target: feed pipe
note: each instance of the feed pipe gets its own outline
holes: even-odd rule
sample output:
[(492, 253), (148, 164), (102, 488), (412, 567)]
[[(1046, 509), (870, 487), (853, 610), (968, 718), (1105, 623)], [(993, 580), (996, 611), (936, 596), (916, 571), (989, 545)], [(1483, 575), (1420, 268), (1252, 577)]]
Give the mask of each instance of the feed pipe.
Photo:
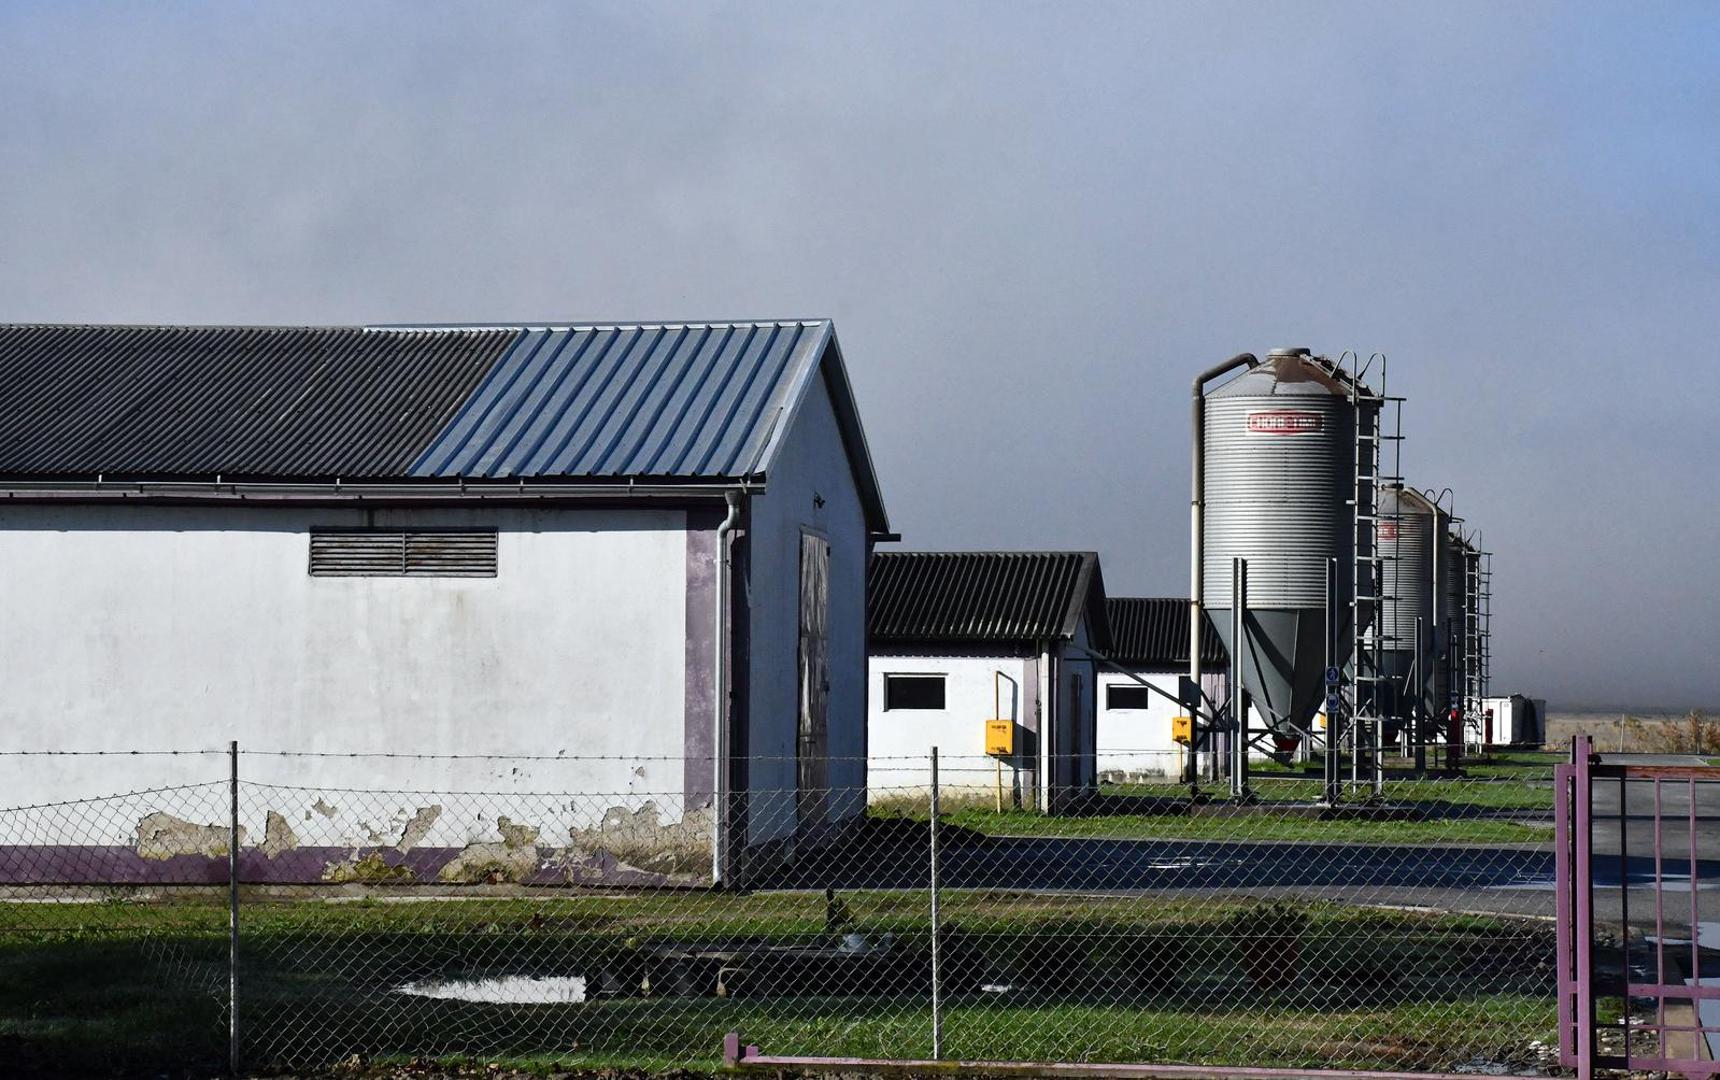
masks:
[[(1204, 581), (1203, 511), (1204, 507), (1204, 397), (1207, 384), (1239, 367), (1253, 368), (1260, 363), (1254, 354), (1244, 352), (1208, 369), (1195, 378), (1192, 385), (1193, 457), (1191, 502), (1191, 554), (1189, 642), (1190, 655), (1189, 674), (1198, 701), (1205, 698), (1201, 683), (1202, 596)], [(1238, 688), (1232, 687), (1230, 693), (1236, 693)]]

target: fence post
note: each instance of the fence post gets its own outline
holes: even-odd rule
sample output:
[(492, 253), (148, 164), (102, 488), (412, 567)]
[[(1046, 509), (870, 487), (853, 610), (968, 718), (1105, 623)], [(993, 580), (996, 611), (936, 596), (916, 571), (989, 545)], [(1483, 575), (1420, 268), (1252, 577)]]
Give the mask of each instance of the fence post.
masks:
[(940, 938), (941, 934), (939, 902), (939, 766), (938, 747), (932, 746), (930, 761), (930, 832), (929, 841), (931, 942), (930, 946), (931, 968), (932, 1048), (932, 1060), (942, 1059)]
[(239, 820), (239, 781), (238, 742), (230, 741), (229, 756), (230, 771), (229, 782), (230, 806), (228, 858), (229, 912), (228, 1061), (230, 1075), (238, 1076), (240, 1061), (238, 1008), (239, 862), (240, 833)]

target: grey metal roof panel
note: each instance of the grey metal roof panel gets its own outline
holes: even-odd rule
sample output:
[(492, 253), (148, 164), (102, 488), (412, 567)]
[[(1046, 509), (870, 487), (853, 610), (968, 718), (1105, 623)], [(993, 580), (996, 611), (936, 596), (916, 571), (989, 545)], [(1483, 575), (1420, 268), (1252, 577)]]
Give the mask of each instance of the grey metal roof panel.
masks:
[(800, 387), (817, 371), (831, 331), (827, 321), (684, 325), (593, 326), (527, 330), (501, 358), (455, 418), (411, 466), (411, 475), (429, 477), (746, 477), (763, 473), (765, 449)]
[(0, 326), (0, 475), (19, 477), (324, 477), (400, 477), (517, 337), (519, 330), (373, 331), (352, 327)]
[[(1147, 667), (1185, 668), (1189, 660), (1189, 600), (1184, 598), (1138, 597), (1108, 597), (1105, 605), (1111, 638), (1110, 658), (1124, 665)], [(1220, 665), (1228, 663), (1228, 655), (1210, 619), (1203, 618), (1202, 645), (1202, 664)]]
[(825, 320), (628, 325), (381, 327), (0, 326), (0, 475), (16, 478), (233, 479), (751, 479), (769, 474), (787, 428), (819, 378), (828, 393), (872, 531), (889, 532), (882, 497), (831, 322)]
[(868, 574), (868, 628), (874, 643), (951, 642), (1032, 642), (1073, 638), (1084, 613), (1101, 652), (1108, 643), (1101, 576), (1097, 554), (1090, 552), (877, 552), (870, 559)]

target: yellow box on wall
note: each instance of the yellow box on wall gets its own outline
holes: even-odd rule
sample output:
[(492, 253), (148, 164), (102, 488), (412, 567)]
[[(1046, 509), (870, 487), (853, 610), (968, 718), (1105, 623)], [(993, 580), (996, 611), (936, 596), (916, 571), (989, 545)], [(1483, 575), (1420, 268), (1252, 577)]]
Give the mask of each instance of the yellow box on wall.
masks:
[(1172, 717), (1171, 724), (1171, 736), (1173, 741), (1186, 745), (1191, 744), (1193, 727), (1191, 717), (1184, 715)]
[(1015, 749), (1014, 743), (1015, 725), (1011, 719), (990, 719), (985, 722), (985, 754), (993, 756), (1013, 756)]

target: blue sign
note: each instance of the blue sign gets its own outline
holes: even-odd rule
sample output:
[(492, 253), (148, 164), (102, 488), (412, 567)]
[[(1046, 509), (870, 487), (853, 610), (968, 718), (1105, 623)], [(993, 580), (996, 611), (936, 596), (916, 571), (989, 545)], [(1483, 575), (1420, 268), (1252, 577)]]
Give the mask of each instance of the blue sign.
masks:
[(1335, 686), (1339, 684), (1341, 680), (1341, 673), (1339, 667), (1328, 667), (1325, 672), (1325, 683), (1330, 686)]
[(1339, 695), (1335, 693), (1327, 695), (1326, 704), (1326, 711), (1329, 716), (1337, 714), (1341, 704)]

